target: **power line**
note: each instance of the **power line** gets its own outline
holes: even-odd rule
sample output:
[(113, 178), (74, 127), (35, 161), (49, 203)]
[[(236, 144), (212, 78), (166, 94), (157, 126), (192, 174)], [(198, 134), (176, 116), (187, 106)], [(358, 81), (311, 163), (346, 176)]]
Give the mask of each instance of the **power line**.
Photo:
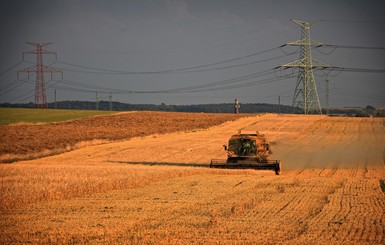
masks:
[[(35, 89), (33, 89), (27, 92), (22, 95), (19, 96), (12, 100), (15, 101), (17, 102), (15, 103), (19, 102), (22, 102), (29, 99), (33, 98), (34, 96)], [(19, 100), (22, 98), (28, 95), (28, 94), (32, 94), (31, 93), (33, 94), (29, 96), (29, 97), (22, 100)]]
[(385, 47), (378, 47), (362, 46), (358, 46), (342, 45), (327, 44), (323, 44), (323, 45), (318, 46), (315, 48), (324, 47), (340, 48), (349, 49), (357, 49), (374, 50), (385, 50)]
[(236, 77), (235, 78), (227, 79), (215, 82), (199, 85), (192, 86), (180, 88), (178, 89), (167, 90), (167, 91), (171, 91), (173, 92), (191, 90), (207, 88), (234, 83), (238, 83), (242, 81), (250, 79), (268, 75), (272, 74), (275, 72), (271, 69), (267, 69), (269, 70), (266, 70), (250, 74)]
[(7, 90), (8, 89), (8, 90), (12, 88), (9, 88), (10, 87), (17, 83), (17, 82), (21, 82), (20, 81), (19, 79), (15, 79), (15, 80), (4, 86), (5, 87), (0, 88), (0, 93)]
[(163, 90), (141, 91), (125, 90), (119, 89), (115, 89), (103, 87), (76, 82), (68, 80), (62, 80), (69, 85), (73, 85), (81, 87), (86, 90), (95, 92), (96, 91), (100, 91), (105, 92), (110, 91), (116, 93), (172, 93), (185, 91), (190, 90), (207, 88), (234, 83), (240, 82), (245, 80), (275, 73), (271, 70), (267, 70), (259, 72), (245, 75), (219, 81), (198, 85), (172, 89)]
[[(149, 71), (132, 71), (118, 70), (108, 69), (97, 67), (86, 66), (82, 65), (74, 64), (63, 61), (58, 61), (56, 62), (73, 67), (85, 69), (91, 71), (83, 71), (63, 68), (61, 69), (75, 72), (89, 73), (100, 74), (128, 75), (133, 75), (156, 74), (181, 73), (188, 72), (205, 71), (217, 69), (225, 69), (240, 66), (248, 65), (272, 60), (284, 57), (286, 56), (280, 56), (259, 61), (254, 62), (250, 62), (240, 65), (229, 66), (225, 68), (220, 67), (222, 68), (214, 67), (223, 64), (233, 62), (245, 59), (255, 56), (270, 52), (285, 46), (287, 45), (281, 45), (281, 46), (261, 51), (253, 53), (248, 55), (242, 56), (220, 61), (215, 62), (202, 65), (198, 65), (181, 68), (169, 69)], [(198, 69), (205, 68), (210, 66), (210, 69), (204, 70), (196, 70)]]
[(181, 89), (159, 90), (144, 91), (122, 90), (116, 90), (112, 89), (103, 91), (91, 89), (75, 88), (66, 87), (61, 85), (57, 86), (53, 86), (56, 88), (60, 88), (64, 90), (70, 91), (83, 92), (93, 93), (98, 92), (104, 93), (125, 94), (129, 93), (142, 94), (154, 94), (177, 93), (189, 93), (206, 92), (213, 91), (228, 90), (240, 88), (244, 87), (248, 87), (256, 85), (260, 85), (280, 81), (291, 77), (272, 77), (274, 78), (269, 78), (238, 84), (224, 84), (227, 86), (217, 87), (204, 87), (192, 89)]
[[(329, 55), (335, 52), (335, 50), (339, 48), (346, 49), (353, 49), (370, 50), (374, 50), (376, 51), (381, 50), (385, 50), (385, 47), (381, 47), (363, 46), (356, 46), (344, 45), (326, 44), (319, 44), (321, 45), (314, 47), (316, 48), (315, 50), (320, 53), (324, 55)], [(327, 52), (322, 51), (321, 52), (321, 48), (328, 48), (332, 50)]]
[[(56, 80), (54, 84), (50, 84), (49, 88), (59, 88), (64, 90), (82, 92), (98, 92), (106, 93), (110, 92), (117, 93), (191, 93), (234, 89), (279, 81), (293, 76), (294, 75), (278, 76), (250, 81), (249, 80), (258, 78), (264, 76), (273, 75), (274, 69), (267, 70), (223, 80), (204, 84), (179, 88), (147, 91), (139, 91), (119, 89), (115, 89), (63, 79), (61, 80)], [(294, 54), (294, 53), (286, 53), (286, 55), (276, 56), (269, 58), (253, 61), (246, 62), (239, 64), (231, 64), (223, 66), (225, 64), (239, 61), (270, 52), (277, 49), (281, 49), (288, 44), (277, 47), (257, 52), (247, 55), (201, 65), (189, 66), (180, 68), (148, 71), (130, 71), (109, 69), (97, 67), (78, 65), (62, 61), (56, 61), (52, 63), (59, 63), (68, 66), (79, 68), (79, 70), (73, 69), (61, 69), (69, 71), (96, 74), (121, 75), (161, 74), (201, 72), (227, 69), (245, 66), (273, 60), (281, 58)], [(340, 72), (344, 71), (349, 72), (376, 73), (384, 73), (385, 69), (352, 68), (335, 66), (329, 67), (321, 67), (322, 70), (336, 71)], [(317, 48), (322, 47), (333, 48), (354, 49), (381, 50), (385, 49), (385, 47), (372, 47), (325, 44), (316, 46), (316, 43), (312, 43)], [(4, 91), (11, 91), (24, 84), (31, 81), (29, 79), (17, 80), (13, 81), (1, 89), (0, 93), (4, 93)], [(22, 63), (27, 61), (22, 61), (0, 73), (0, 76), (13, 69)], [(19, 98), (26, 96), (28, 93), (18, 97)], [(48, 65), (43, 67), (51, 68)], [(312, 69), (317, 67), (313, 65)]]
[(268, 78), (260, 80), (253, 81), (245, 83), (233, 85), (230, 85), (222, 87), (205, 89), (196, 90), (188, 91), (183, 91), (187, 93), (203, 92), (212, 91), (227, 90), (236, 89), (244, 87), (248, 87), (252, 86), (259, 85), (276, 82), (279, 81), (294, 77), (295, 76), (290, 76), (288, 77), (280, 77)]
[[(66, 79), (58, 81), (65, 84), (78, 87), (80, 88), (72, 88), (61, 85), (59, 86), (55, 86), (56, 88), (60, 88), (72, 91), (87, 92), (92, 92), (99, 91), (105, 93), (109, 92), (118, 93), (148, 93), (146, 94), (155, 93), (178, 93), (195, 92), (210, 91), (243, 87), (253, 85), (257, 83), (262, 84), (266, 82), (271, 82), (276, 79), (280, 80), (295, 76), (292, 74), (281, 76), (277, 76), (274, 69), (269, 69), (262, 71), (237, 77), (199, 85), (163, 90), (157, 90), (141, 91), (118, 89), (104, 87), (77, 82)], [(367, 69), (352, 68), (336, 67), (324, 68), (335, 71), (366, 72), (380, 72), (384, 74), (385, 70)], [(245, 83), (240, 82), (263, 76), (271, 75), (275, 73), (275, 78), (271, 78), (260, 80)]]
[[(215, 82), (198, 85), (179, 88), (164, 90), (142, 91), (125, 90), (119, 89), (115, 89), (99, 86), (78, 82), (73, 81), (66, 79), (56, 81), (56, 83), (49, 86), (49, 88), (53, 87), (58, 88), (69, 91), (86, 92), (92, 92), (99, 91), (105, 93), (109, 92), (118, 93), (185, 93), (222, 90), (234, 89), (237, 88), (251, 86), (256, 84), (260, 84), (272, 82), (295, 76), (292, 74), (278, 77), (275, 73), (275, 68), (266, 70), (250, 74), (239, 76), (234, 78), (217, 81)], [(355, 68), (335, 67), (325, 68), (325, 69), (342, 72), (342, 71), (353, 72), (367, 72), (384, 73), (385, 70), (381, 69), (371, 69)], [(274, 73), (276, 78), (269, 78), (261, 80), (253, 81), (245, 83), (240, 82), (263, 76), (270, 75)], [(15, 82), (19, 81), (19, 84), (15, 83), (14, 87), (9, 88), (8, 90), (12, 90), (18, 87), (27, 82), (32, 82), (28, 79), (24, 79), (20, 81), (18, 80), (12, 81)], [(58, 83), (65, 84), (72, 86), (78, 87), (79, 88), (68, 87), (61, 85), (57, 85)], [(24, 94), (18, 98), (25, 96)]]
[[(233, 83), (237, 83), (254, 78), (268, 75), (275, 74), (275, 72), (272, 68), (267, 70), (261, 71), (254, 73), (249, 74), (240, 76), (234, 78), (222, 80), (210, 83), (173, 89), (153, 91), (135, 91), (129, 90), (113, 89), (105, 87), (87, 84), (85, 83), (77, 82), (66, 79), (58, 80), (57, 83), (60, 82), (68, 85), (82, 88), (84, 92), (93, 91), (110, 91), (116, 93), (121, 93), (119, 92), (128, 93), (162, 93), (181, 92), (189, 90), (193, 90), (214, 87)], [(56, 85), (56, 88), (63, 88), (70, 89), (64, 86)], [(16, 87), (12, 87), (7, 90), (12, 90)], [(16, 86), (19, 86), (24, 83), (20, 83)], [(13, 81), (17, 82), (18, 80)], [(23, 81), (28, 79), (24, 79)]]
[(331, 93), (334, 95), (339, 96), (339, 97), (344, 96), (352, 98), (353, 96), (354, 100), (354, 101), (363, 100), (371, 99), (369, 100), (374, 101), (382, 102), (382, 105), (385, 99), (383, 98), (377, 98), (369, 96), (362, 95), (351, 93), (344, 91), (333, 91), (332, 89)]
[(330, 22), (349, 23), (353, 23), (370, 24), (385, 24), (385, 21), (375, 20), (348, 20), (328, 19), (323, 19), (318, 21), (323, 22)]
[[(118, 73), (116, 72), (107, 72), (87, 71), (77, 70), (60, 67), (62, 70), (75, 72), (82, 73), (96, 74), (113, 75), (133, 75), (154, 74), (160, 74), (181, 73), (191, 73), (200, 72), (211, 71), (222, 70), (246, 66), (271, 61), (282, 58), (292, 55), (293, 54), (284, 54), (286, 55), (277, 56), (260, 60), (248, 62), (240, 64), (231, 65), (219, 67), (212, 67), (208, 66), (209, 68), (193, 70), (179, 71), (176, 69), (168, 70), (169, 72), (164, 71), (164, 72), (159, 73), (153, 72), (123, 72), (123, 71)], [(62, 63), (68, 65), (76, 67), (76, 65), (68, 63), (60, 62), (57, 63)]]
[[(241, 36), (248, 35), (255, 32), (255, 30), (246, 32), (225, 37), (214, 40), (207, 41), (195, 44), (196, 45), (183, 45), (178, 47), (166, 49), (154, 50), (148, 50), (150, 49), (144, 50), (135, 51), (119, 50), (111, 51), (92, 49), (85, 47), (80, 48), (58, 43), (55, 43), (56, 45), (61, 46), (68, 50), (76, 52), (79, 51), (86, 51), (94, 53), (109, 54), (158, 54), (177, 53), (203, 50), (219, 48), (229, 46), (236, 44), (248, 42), (276, 35), (286, 32), (288, 30), (274, 32), (269, 34), (263, 35), (259, 35), (259, 36), (238, 41), (234, 41), (230, 43), (220, 44), (216, 44), (221, 41), (226, 41), (235, 37), (239, 37)], [(216, 45), (212, 45), (204, 47), (193, 47), (196, 46), (204, 45), (212, 43)]]
[[(21, 102), (25, 101), (34, 97), (34, 94), (35, 90), (31, 90), (27, 92), (22, 95), (17, 97), (18, 98), (13, 99), (14, 101)], [(47, 86), (47, 89), (49, 89), (54, 86), (62, 80), (59, 80), (58, 82), (57, 80), (55, 84), (50, 84), (52, 85)], [(27, 82), (31, 83), (35, 83), (34, 82), (28, 79), (27, 78)], [(54, 81), (56, 80), (51, 80), (46, 83), (49, 83), (50, 81)], [(29, 96), (23, 99), (22, 98), (26, 96)], [(29, 95), (30, 94), (32, 95)]]
[(268, 101), (272, 99), (274, 99), (275, 100), (278, 96), (282, 98), (287, 98), (292, 97), (288, 95), (292, 93), (291, 91), (286, 91), (288, 92), (285, 92), (277, 94), (271, 95), (260, 97), (259, 96), (257, 100), (254, 101), (257, 102), (263, 102)]
[(334, 88), (334, 90), (338, 91), (343, 94), (345, 94), (357, 96), (370, 98), (377, 99), (385, 100), (385, 96), (383, 95), (368, 93), (358, 91), (347, 89), (338, 88)]
[(362, 68), (350, 68), (346, 67), (330, 66), (332, 67), (324, 68), (325, 70), (336, 71), (353, 72), (370, 73), (385, 73), (385, 69), (380, 69)]
[[(239, 67), (261, 63), (270, 61), (282, 58), (293, 55), (293, 53), (289, 54), (287, 54), (270, 58), (263, 59), (261, 60), (244, 63), (235, 65), (231, 65), (222, 67), (212, 68), (203, 69), (188, 71), (186, 72), (200, 72), (209, 71), (222, 70), (232, 68)], [(179, 73), (181, 73), (180, 71)]]
[(61, 82), (65, 84), (77, 86), (79, 87), (92, 89), (99, 90), (107, 90), (111, 88), (108, 88), (99, 86), (86, 84), (79, 82), (72, 81), (67, 79), (63, 79), (63, 80), (58, 81)]
[(26, 78), (21, 80), (17, 79), (13, 81), (4, 87), (0, 90), (0, 94), (4, 94), (13, 90), (28, 82), (30, 82), (29, 78)]
[(21, 61), (20, 61), (16, 64), (4, 70), (5, 71), (0, 72), (0, 76), (10, 71), (18, 66), (24, 62), (22, 59)]
[[(255, 78), (275, 74), (274, 69), (270, 69), (254, 73), (223, 80), (210, 83), (186, 87), (163, 90), (149, 90), (147, 91), (143, 90), (139, 91), (131, 90), (115, 89), (81, 83), (68, 80), (61, 80), (57, 82), (62, 82), (62, 85), (55, 85), (55, 88), (61, 88), (67, 90), (73, 91), (88, 92), (95, 92), (97, 91), (105, 93), (109, 92), (116, 93), (136, 93), (141, 94), (170, 93), (186, 93), (218, 90), (249, 86), (257, 84), (262, 84), (272, 82), (276, 80), (281, 80), (287, 78), (291, 76), (283, 76), (264, 79), (245, 83), (240, 82), (248, 80)], [(81, 87), (77, 88), (63, 86), (63, 83), (71, 86)]]

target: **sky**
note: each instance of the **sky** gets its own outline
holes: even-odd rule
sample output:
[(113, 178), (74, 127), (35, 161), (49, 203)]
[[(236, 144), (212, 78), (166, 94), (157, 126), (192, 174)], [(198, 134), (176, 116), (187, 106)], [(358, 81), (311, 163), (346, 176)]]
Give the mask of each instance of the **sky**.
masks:
[[(291, 105), (296, 85), (298, 69), (282, 69), (280, 66), (299, 59), (299, 47), (283, 45), (301, 39), (301, 27), (290, 19), (295, 19), (310, 23), (315, 21), (310, 30), (310, 39), (329, 45), (311, 49), (312, 58), (334, 67), (350, 68), (342, 71), (315, 69), (314, 74), (321, 107), (326, 107), (326, 79), (329, 85), (329, 107), (368, 106), (385, 107), (385, 14), (385, 2), (380, 0), (229, 0), (36, 0), (2, 0), (0, 4), (0, 54), (0, 103), (26, 103), (34, 101), (36, 74), (19, 71), (36, 65), (36, 55), (22, 52), (34, 51), (35, 47), (27, 43), (49, 43), (43, 49), (57, 54), (44, 54), (43, 62), (47, 67), (60, 69), (62, 73), (46, 73), (44, 77), (48, 102), (56, 101), (71, 100), (89, 101), (108, 100), (134, 104), (161, 104), (182, 105), (216, 103), (233, 103), (236, 97), (240, 103), (268, 103), (277, 104), (279, 96), (282, 104)], [(374, 50), (367, 47), (379, 47)]]

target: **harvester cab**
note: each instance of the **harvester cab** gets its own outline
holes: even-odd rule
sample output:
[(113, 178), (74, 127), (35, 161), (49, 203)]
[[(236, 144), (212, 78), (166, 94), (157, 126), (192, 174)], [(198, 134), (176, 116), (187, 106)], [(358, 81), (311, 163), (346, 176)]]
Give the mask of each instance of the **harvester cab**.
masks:
[(258, 132), (251, 134), (242, 134), (240, 131), (239, 133), (231, 136), (229, 140), (228, 145), (224, 145), (224, 149), (226, 150), (228, 155), (227, 159), (212, 159), (210, 165), (211, 168), (219, 168), (242, 169), (251, 169), (270, 170), (274, 170), (278, 176), (281, 172), (281, 162), (278, 160), (270, 160), (269, 158), (272, 153), (269, 142), (266, 139), (266, 137)]

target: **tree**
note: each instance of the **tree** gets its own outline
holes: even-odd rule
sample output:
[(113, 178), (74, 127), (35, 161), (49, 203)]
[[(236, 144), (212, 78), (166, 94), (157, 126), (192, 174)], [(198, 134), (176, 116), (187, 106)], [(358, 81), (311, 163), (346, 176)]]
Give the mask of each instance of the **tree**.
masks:
[(370, 105), (367, 105), (364, 110), (368, 113), (371, 114), (375, 112), (376, 110), (376, 108)]

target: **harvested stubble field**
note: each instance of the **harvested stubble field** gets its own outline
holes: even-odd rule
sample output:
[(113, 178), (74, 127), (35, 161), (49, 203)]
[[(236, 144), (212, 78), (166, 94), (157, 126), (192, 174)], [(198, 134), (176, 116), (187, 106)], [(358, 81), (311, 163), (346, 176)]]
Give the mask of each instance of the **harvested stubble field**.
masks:
[[(385, 244), (385, 238), (385, 120), (378, 118), (356, 118), (317, 116), (269, 115), (249, 115), (235, 121), (231, 121), (202, 130), (183, 130), (172, 133), (156, 132), (152, 135), (98, 145), (89, 146), (59, 155), (0, 166), (0, 231), (0, 243), (70, 243), (183, 244), (187, 243), (200, 244), (218, 243), (223, 244), (275, 244), (279, 243), (300, 244)], [(236, 170), (210, 169), (204, 166), (213, 158), (226, 158), (222, 146), (230, 136), (240, 130), (263, 132), (271, 142), (273, 153), (272, 157), (283, 161), (283, 174), (277, 177), (273, 171)], [(151, 115), (145, 113), (142, 120)]]
[(57, 152), (62, 152), (76, 148), (83, 145), (91, 144), (97, 139), (96, 143), (126, 139), (130, 138), (155, 134), (161, 134), (179, 131), (190, 131), (196, 129), (201, 129), (220, 124), (226, 121), (233, 120), (242, 117), (239, 115), (188, 113), (135, 112), (120, 113), (110, 116), (99, 116), (77, 120), (57, 123), (29, 124), (0, 125), (0, 159), (15, 158), (27, 158), (36, 154), (48, 155)]

